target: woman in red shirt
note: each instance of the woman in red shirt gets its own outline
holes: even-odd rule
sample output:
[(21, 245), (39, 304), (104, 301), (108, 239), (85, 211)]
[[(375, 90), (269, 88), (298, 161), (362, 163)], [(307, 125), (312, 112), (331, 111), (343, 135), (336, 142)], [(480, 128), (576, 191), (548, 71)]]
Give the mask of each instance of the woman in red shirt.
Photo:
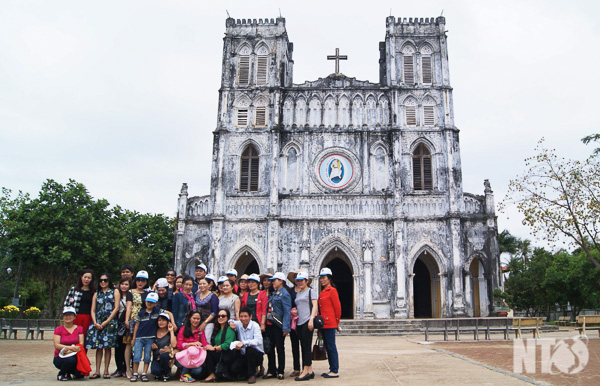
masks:
[(319, 295), (319, 314), (324, 318), (324, 327), (319, 330), (323, 338), (328, 357), (329, 367), (329, 372), (320, 375), (325, 378), (335, 378), (339, 377), (338, 371), (339, 369), (339, 362), (337, 349), (335, 341), (336, 330), (339, 330), (339, 322), (341, 315), (341, 305), (339, 299), (338, 293), (332, 282), (332, 270), (326, 267), (320, 270), (319, 280), (321, 287), (321, 291)]
[(63, 320), (64, 324), (56, 328), (54, 332), (54, 337), (53, 341), (55, 349), (53, 362), (55, 367), (59, 369), (57, 380), (62, 381), (67, 381), (73, 378), (83, 378), (83, 376), (77, 369), (77, 358), (75, 354), (82, 349), (84, 342), (84, 335), (83, 328), (75, 324), (76, 314), (75, 308), (71, 307), (65, 307), (63, 313)]

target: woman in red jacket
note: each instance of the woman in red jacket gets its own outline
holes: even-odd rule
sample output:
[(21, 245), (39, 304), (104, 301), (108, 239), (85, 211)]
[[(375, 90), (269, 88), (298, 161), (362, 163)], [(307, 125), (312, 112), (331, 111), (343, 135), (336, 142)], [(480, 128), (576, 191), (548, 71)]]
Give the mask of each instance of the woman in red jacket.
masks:
[(339, 322), (341, 315), (341, 306), (336, 288), (333, 286), (331, 269), (326, 267), (321, 269), (319, 278), (321, 289), (318, 302), (320, 315), (324, 320), (324, 327), (319, 330), (323, 338), (325, 347), (327, 352), (330, 372), (326, 373), (320, 375), (325, 378), (335, 378), (339, 377), (338, 371), (339, 365), (338, 354), (335, 341), (336, 330), (339, 330)]

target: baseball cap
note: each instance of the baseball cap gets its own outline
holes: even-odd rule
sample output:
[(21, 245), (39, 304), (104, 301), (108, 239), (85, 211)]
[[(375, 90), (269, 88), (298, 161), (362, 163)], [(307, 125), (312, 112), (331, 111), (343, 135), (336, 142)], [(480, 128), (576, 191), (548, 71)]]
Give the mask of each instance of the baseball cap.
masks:
[(326, 267), (324, 268), (322, 268), (320, 272), (319, 276), (330, 275), (332, 275), (332, 272), (330, 268)]
[(157, 303), (159, 298), (158, 294), (154, 292), (152, 292), (148, 294), (145, 300), (146, 301), (154, 303)]

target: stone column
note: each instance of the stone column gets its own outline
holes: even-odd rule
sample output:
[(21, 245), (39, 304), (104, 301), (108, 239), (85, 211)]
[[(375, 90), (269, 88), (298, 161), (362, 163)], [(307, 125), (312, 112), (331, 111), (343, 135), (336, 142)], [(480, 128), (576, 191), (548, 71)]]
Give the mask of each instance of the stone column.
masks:
[(452, 265), (454, 273), (453, 276), (453, 298), (452, 317), (458, 317), (465, 316), (464, 298), (462, 280), (462, 262), (460, 228), (460, 220), (457, 218), (452, 218), (450, 222), (452, 246)]
[(372, 305), (373, 301), (372, 292), (372, 269), (373, 263), (372, 252), (374, 247), (374, 243), (370, 238), (370, 233), (368, 229), (367, 230), (365, 240), (362, 245), (363, 251), (363, 260), (365, 272), (364, 275), (364, 281), (365, 285), (364, 290), (364, 302), (363, 313), (366, 318), (373, 318)]
[(472, 298), (471, 278), (470, 271), (466, 269), (465, 274), (465, 303), (467, 314), (470, 316), (474, 316), (474, 305), (471, 300)]
[(310, 272), (309, 267), (310, 269), (310, 252), (311, 244), (308, 231), (308, 223), (304, 221), (303, 228), (303, 235), (302, 239), (300, 243), (301, 253), (300, 262), (300, 266), (299, 268), (307, 272)]
[(412, 319), (414, 318), (414, 294), (413, 283), (415, 274), (411, 272), (409, 275), (408, 286), (409, 284), (409, 312), (408, 317)]
[(187, 183), (183, 183), (179, 196), (178, 203), (177, 225), (176, 236), (175, 249), (174, 254), (175, 258), (174, 265), (176, 272), (182, 272), (184, 265), (184, 254), (183, 250), (184, 244), (185, 222), (187, 214), (188, 188)]
[[(396, 250), (396, 258), (395, 263), (397, 280), (396, 283), (396, 295), (395, 318), (400, 319), (405, 319), (409, 317), (409, 307), (412, 311), (412, 306), (408, 307), (406, 289), (406, 271), (412, 269), (412, 267), (407, 267), (406, 262), (406, 258), (403, 246), (402, 223), (396, 224), (395, 238), (392, 242), (391, 246)], [(409, 291), (412, 291), (412, 275), (409, 286)]]

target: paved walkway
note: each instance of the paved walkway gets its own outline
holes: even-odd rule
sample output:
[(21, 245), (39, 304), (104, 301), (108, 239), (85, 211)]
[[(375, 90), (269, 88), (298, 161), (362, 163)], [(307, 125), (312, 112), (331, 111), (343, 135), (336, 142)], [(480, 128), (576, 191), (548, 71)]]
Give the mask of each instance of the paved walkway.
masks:
[[(422, 344), (420, 336), (398, 337), (363, 337), (342, 336), (337, 338), (341, 364), (339, 379), (322, 379), (318, 375), (327, 370), (327, 362), (314, 362), (314, 370), (317, 375), (316, 379), (308, 382), (312, 385), (367, 385), (371, 383), (402, 385), (497, 385), (505, 386), (538, 384), (543, 385), (553, 384), (566, 385), (589, 385), (600, 384), (600, 361), (597, 350), (600, 346), (600, 340), (596, 338), (595, 352), (590, 352), (589, 372), (581, 379), (576, 376), (545, 378), (546, 383), (514, 374), (498, 365), (482, 363), (497, 357), (508, 359), (508, 363), (512, 363), (512, 342), (444, 343)], [(56, 385), (56, 371), (52, 364), (52, 341), (47, 337), (45, 341), (6, 340), (0, 339), (0, 385)], [(77, 383), (100, 385), (126, 384), (128, 380), (120, 379), (101, 380), (71, 381)], [(296, 384), (290, 377), (282, 381), (274, 380), (259, 380), (257, 384), (273, 385)], [(291, 370), (291, 355), (289, 341), (286, 341), (286, 377)], [(499, 346), (503, 346), (504, 350), (499, 350)], [(94, 359), (93, 350), (90, 357)]]

